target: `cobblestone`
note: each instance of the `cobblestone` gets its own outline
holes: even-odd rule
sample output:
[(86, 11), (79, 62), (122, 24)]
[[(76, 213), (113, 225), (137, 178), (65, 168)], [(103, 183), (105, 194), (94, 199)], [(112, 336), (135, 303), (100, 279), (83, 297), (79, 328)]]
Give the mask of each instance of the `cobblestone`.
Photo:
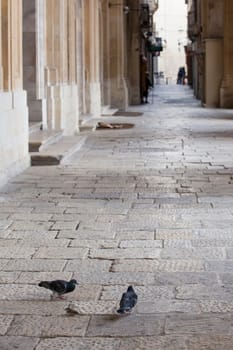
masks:
[(68, 311), (74, 312), (81, 315), (111, 315), (116, 314), (117, 304), (116, 302), (112, 301), (85, 301), (87, 302), (81, 301), (83, 302), (73, 302), (68, 305)]
[(80, 336), (84, 335), (88, 322), (89, 318), (86, 316), (77, 316), (73, 317), (63, 316), (45, 316), (29, 315), (24, 316), (15, 316), (14, 320), (11, 325), (8, 331), (8, 335), (30, 336), (35, 337), (44, 337), (67, 336)]
[(128, 336), (130, 337), (134, 336), (147, 335), (149, 336), (154, 335), (158, 335), (163, 332), (164, 324), (164, 319), (156, 316), (148, 315), (144, 316), (140, 315), (136, 316), (135, 315), (131, 315), (127, 317), (120, 317), (117, 315), (113, 316), (92, 316), (88, 329), (87, 334), (88, 337), (105, 336), (115, 336), (124, 337)]
[(207, 299), (230, 300), (232, 296), (233, 286), (228, 287), (215, 285), (214, 288), (210, 286), (194, 285), (191, 284), (187, 286), (181, 286), (176, 288), (177, 293), (176, 296), (177, 299), (183, 299), (181, 300), (190, 299)]
[(120, 340), (112, 338), (106, 339), (108, 338), (98, 338), (88, 339), (86, 338), (82, 339), (75, 337), (66, 338), (68, 337), (61, 338), (63, 337), (58, 337), (54, 339), (46, 339), (42, 340), (38, 346), (37, 345), (36, 350), (61, 350), (59, 349), (68, 350), (74, 349), (77, 350), (87, 350), (85, 349), (92, 350), (119, 350)]
[(84, 258), (88, 253), (88, 249), (82, 248), (62, 247), (41, 247), (34, 256), (34, 258), (41, 259), (57, 259), (55, 258), (64, 259), (71, 259)]
[(1, 350), (8, 350), (12, 349), (23, 350), (31, 350), (35, 348), (39, 341), (39, 338), (23, 337), (7, 336), (1, 337), (0, 335), (0, 346)]
[[(141, 286), (139, 285), (134, 287), (141, 301), (148, 301), (156, 299), (170, 299), (174, 298), (175, 294), (174, 295), (175, 291), (172, 286)], [(122, 294), (125, 290), (125, 286), (105, 286), (101, 294), (101, 300), (119, 300)]]
[(220, 315), (214, 315), (212, 313), (204, 315), (178, 315), (172, 316), (167, 320), (165, 328), (165, 334), (202, 334), (209, 335), (210, 338), (213, 335), (232, 335), (232, 331), (233, 326), (232, 315), (228, 314)]
[[(127, 130), (88, 132), (85, 145), (64, 165), (57, 167), (31, 167), (0, 190), (0, 310), (0, 349), (39, 350), (153, 350), (232, 350), (233, 336), (232, 318), (233, 272), (233, 201), (232, 190), (233, 164), (231, 151), (233, 144), (231, 137), (224, 137), (224, 131), (233, 130), (232, 122), (226, 110), (200, 108), (197, 102), (191, 99), (191, 91), (185, 86), (161, 86), (156, 91), (155, 103), (132, 107), (132, 111), (141, 111), (145, 114), (133, 120), (134, 128)], [(40, 280), (58, 279), (76, 278), (79, 284), (73, 293), (67, 293), (65, 300), (50, 300), (51, 292), (37, 285)], [(115, 313), (122, 294), (129, 285), (133, 285), (138, 295), (138, 303), (131, 314), (122, 317)], [(170, 103), (172, 97), (182, 100), (182, 105)], [(67, 307), (72, 305), (75, 312), (67, 312)]]
[(139, 259), (150, 259), (159, 258), (160, 254), (160, 249), (154, 249), (146, 248), (142, 249), (138, 248), (126, 248), (122, 249), (91, 249), (90, 254), (90, 258), (109, 259)]
[[(10, 259), (9, 261), (8, 259), (4, 265), (4, 270), (7, 271), (49, 271), (62, 271), (63, 267), (65, 266), (66, 262), (65, 260), (51, 259), (47, 260), (43, 259)], [(0, 259), (0, 263), (1, 265), (1, 261)]]
[(0, 335), (2, 335), (6, 334), (6, 333), (12, 322), (14, 318), (13, 316), (1, 315), (0, 316)]
[(189, 259), (185, 260), (181, 260), (177, 259), (173, 260), (172, 259), (168, 260), (162, 259), (164, 260), (146, 260), (142, 259), (134, 260), (130, 260), (124, 259), (126, 260), (118, 261), (112, 266), (112, 271), (132, 271), (143, 272), (141, 271), (150, 272), (160, 271), (169, 272), (191, 272), (195, 271), (197, 272), (204, 271), (204, 261), (200, 260), (194, 260)]
[[(208, 305), (203, 304), (201, 308), (198, 302), (191, 302), (175, 300), (170, 300), (164, 299), (166, 300), (156, 300), (154, 303), (153, 301), (147, 302), (141, 302), (137, 307), (137, 311), (139, 314), (170, 313), (174, 312), (183, 313), (188, 313), (197, 314), (201, 312), (205, 312), (204, 309), (208, 309)], [(215, 309), (214, 308), (209, 312), (217, 312), (215, 311), (211, 311)], [(229, 306), (229, 310), (231, 309)]]
[(38, 315), (45, 316), (64, 315), (64, 310), (68, 305), (70, 301), (60, 301), (62, 300), (57, 301), (53, 300), (51, 303), (50, 299), (48, 300), (37, 300), (35, 297), (35, 300), (0, 300), (1, 312), (7, 315), (13, 315), (11, 314), (22, 315)]

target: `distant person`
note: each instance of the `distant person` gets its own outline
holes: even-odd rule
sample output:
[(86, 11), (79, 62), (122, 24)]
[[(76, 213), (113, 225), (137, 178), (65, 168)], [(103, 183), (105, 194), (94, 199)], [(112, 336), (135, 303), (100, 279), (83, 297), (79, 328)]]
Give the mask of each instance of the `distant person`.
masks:
[(141, 55), (140, 58), (140, 93), (141, 103), (144, 103), (144, 98), (146, 94), (147, 86), (147, 78), (146, 78), (148, 70), (147, 58), (143, 55)]
[(145, 88), (143, 94), (143, 103), (148, 103), (149, 88), (153, 86), (152, 85), (151, 81), (149, 77), (149, 72), (146, 72), (145, 83)]
[(186, 76), (185, 67), (180, 67), (178, 71), (177, 80), (177, 84), (184, 85), (185, 85), (185, 78)]

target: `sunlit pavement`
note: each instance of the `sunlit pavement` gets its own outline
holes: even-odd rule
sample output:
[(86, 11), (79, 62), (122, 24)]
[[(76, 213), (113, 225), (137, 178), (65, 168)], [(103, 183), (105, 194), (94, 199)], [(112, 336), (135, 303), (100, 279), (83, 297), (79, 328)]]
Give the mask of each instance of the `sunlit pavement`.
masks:
[[(130, 129), (99, 130), (88, 132), (86, 143), (67, 164), (57, 167), (32, 167), (11, 181), (0, 193), (0, 257), (0, 350), (10, 350), (16, 348), (20, 350), (87, 350), (91, 349), (128, 350), (233, 350), (233, 138), (233, 110), (203, 109), (188, 87), (164, 85), (150, 91), (149, 104), (131, 107), (129, 111), (145, 113), (137, 116), (101, 117), (102, 122), (134, 123), (134, 127)], [(36, 286), (42, 280), (67, 279), (77, 278), (79, 286), (63, 300), (50, 301), (50, 291)], [(138, 295), (138, 303), (131, 315), (119, 316), (115, 312), (122, 294), (129, 285), (133, 285)], [(66, 307), (73, 307), (74, 312), (67, 312)]]

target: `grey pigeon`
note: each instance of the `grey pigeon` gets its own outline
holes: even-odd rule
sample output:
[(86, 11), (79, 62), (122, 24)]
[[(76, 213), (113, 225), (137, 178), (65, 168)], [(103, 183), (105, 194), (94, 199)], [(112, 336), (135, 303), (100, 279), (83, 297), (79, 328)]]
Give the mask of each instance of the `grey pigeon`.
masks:
[(71, 279), (70, 281), (61, 280), (47, 281), (41, 281), (38, 285), (39, 287), (43, 287), (52, 291), (53, 292), (52, 297), (54, 297), (55, 296), (60, 298), (63, 299), (63, 295), (71, 292), (74, 291), (75, 288), (78, 283), (77, 282), (75, 279)]
[(132, 286), (129, 286), (127, 290), (127, 292), (123, 293), (122, 297), (120, 301), (120, 307), (117, 311), (117, 313), (122, 314), (130, 312), (135, 305), (136, 305), (138, 297), (134, 290)]

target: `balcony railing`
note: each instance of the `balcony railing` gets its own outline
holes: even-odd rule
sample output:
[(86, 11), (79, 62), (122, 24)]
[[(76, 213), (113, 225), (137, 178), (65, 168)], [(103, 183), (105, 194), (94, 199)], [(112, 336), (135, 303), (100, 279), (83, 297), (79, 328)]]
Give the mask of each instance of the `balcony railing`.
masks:
[(148, 4), (149, 6), (150, 13), (154, 13), (158, 8), (159, 2), (159, 0), (141, 0), (141, 4)]

